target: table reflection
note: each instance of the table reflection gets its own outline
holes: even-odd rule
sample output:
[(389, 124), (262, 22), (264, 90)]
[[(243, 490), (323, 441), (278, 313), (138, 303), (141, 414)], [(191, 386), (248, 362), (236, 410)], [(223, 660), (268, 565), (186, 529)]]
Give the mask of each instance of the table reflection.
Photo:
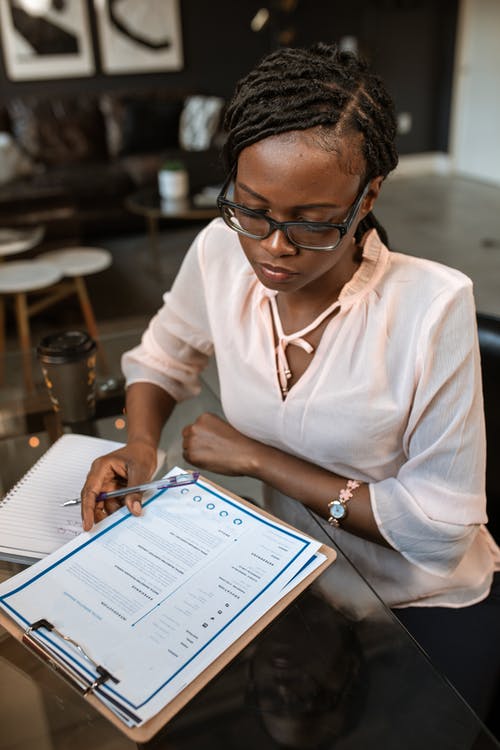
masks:
[[(280, 518), (337, 550), (337, 559), (289, 607), (262, 632), (143, 748), (158, 750), (303, 748), (307, 749), (364, 750), (368, 747), (455, 750), (470, 748), (489, 750), (500, 746), (455, 691), (439, 673), (331, 538), (324, 524), (312, 512), (292, 500), (278, 510)], [(0, 750), (48, 750), (94, 748), (125, 750), (138, 746), (99, 714), (51, 670), (12, 637), (0, 631)], [(49, 445), (52, 438), (47, 430), (0, 437), (1, 497)], [(181, 427), (206, 409), (218, 413), (220, 408), (213, 382), (207, 377), (200, 398), (180, 405), (164, 432), (161, 447), (167, 452), (167, 465), (192, 468), (182, 460)], [(91, 421), (86, 427), (95, 436), (124, 441), (125, 418), (120, 409)], [(260, 486), (251, 479), (223, 477), (206, 472), (206, 476), (232, 491), (263, 503)], [(0, 560), (0, 579), (15, 574), (21, 567)]]

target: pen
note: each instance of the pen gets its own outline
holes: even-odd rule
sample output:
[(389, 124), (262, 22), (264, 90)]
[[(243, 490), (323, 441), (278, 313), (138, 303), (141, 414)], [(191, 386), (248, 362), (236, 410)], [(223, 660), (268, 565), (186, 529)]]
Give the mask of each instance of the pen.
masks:
[[(199, 472), (188, 473), (180, 474), (135, 486), (125, 487), (109, 492), (102, 492), (97, 496), (96, 501), (102, 501), (110, 498), (122, 496), (135, 492), (142, 492), (148, 490), (158, 490), (171, 488), (194, 483), (199, 479)], [(81, 504), (81, 498), (75, 498), (64, 502), (61, 506), (69, 506)]]

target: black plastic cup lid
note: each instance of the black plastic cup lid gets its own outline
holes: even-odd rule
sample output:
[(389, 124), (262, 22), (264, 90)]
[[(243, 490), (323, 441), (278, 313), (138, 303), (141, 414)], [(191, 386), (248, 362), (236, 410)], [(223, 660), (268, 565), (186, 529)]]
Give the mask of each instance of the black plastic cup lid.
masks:
[(37, 348), (37, 354), (40, 359), (47, 363), (56, 364), (78, 361), (92, 353), (96, 348), (96, 343), (87, 332), (75, 330), (52, 334), (43, 338)]

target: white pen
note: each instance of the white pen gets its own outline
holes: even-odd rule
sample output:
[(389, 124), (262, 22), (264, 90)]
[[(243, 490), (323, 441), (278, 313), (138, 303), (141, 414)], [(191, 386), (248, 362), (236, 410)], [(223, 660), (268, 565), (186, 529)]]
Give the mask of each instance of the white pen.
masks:
[[(146, 483), (134, 486), (124, 487), (113, 491), (100, 493), (96, 499), (97, 502), (112, 498), (126, 495), (135, 492), (143, 492), (147, 490), (160, 490), (195, 483), (199, 477), (199, 472), (188, 473), (180, 474)], [(81, 503), (80, 497), (64, 501), (61, 506), (68, 506), (77, 505)]]

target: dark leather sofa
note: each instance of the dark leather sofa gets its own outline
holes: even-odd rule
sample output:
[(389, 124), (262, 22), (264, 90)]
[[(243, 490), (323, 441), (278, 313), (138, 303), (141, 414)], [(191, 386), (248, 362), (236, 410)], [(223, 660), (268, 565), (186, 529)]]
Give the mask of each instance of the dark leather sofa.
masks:
[(28, 226), (42, 223), (46, 229), (46, 237), (70, 237), (79, 240), (95, 235), (143, 226), (139, 218), (128, 213), (124, 207), (125, 198), (143, 186), (156, 183), (158, 169), (165, 159), (182, 160), (188, 170), (192, 192), (223, 181), (218, 149), (214, 140), (205, 150), (189, 151), (182, 148), (179, 141), (180, 120), (184, 104), (189, 94), (140, 90), (133, 92), (88, 95), (76, 98), (60, 97), (51, 98), (35, 97), (12, 99), (0, 108), (0, 131), (10, 132), (19, 148), (31, 164), (28, 173), (0, 185), (0, 226)]

